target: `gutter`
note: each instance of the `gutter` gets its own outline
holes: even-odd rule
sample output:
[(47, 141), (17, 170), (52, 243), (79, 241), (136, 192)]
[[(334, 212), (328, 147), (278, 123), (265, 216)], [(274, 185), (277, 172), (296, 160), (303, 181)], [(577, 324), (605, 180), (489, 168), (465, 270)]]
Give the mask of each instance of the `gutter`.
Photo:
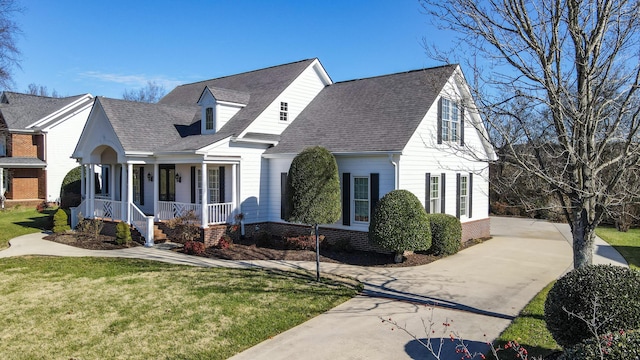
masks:
[(396, 162), (394, 158), (394, 154), (389, 153), (391, 154), (388, 155), (390, 163), (393, 165), (394, 169), (394, 190), (398, 190), (399, 182), (399, 167), (398, 162)]

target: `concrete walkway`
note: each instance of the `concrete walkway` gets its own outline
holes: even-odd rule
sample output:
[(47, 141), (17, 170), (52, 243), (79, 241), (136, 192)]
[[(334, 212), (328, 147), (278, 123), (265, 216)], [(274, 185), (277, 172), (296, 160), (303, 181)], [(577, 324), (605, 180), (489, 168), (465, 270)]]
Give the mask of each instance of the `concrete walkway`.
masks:
[[(449, 338), (449, 331), (454, 330), (474, 351), (484, 351), (487, 347), (486, 342), (495, 339), (536, 293), (549, 283), (572, 268), (571, 238), (568, 225), (551, 223), (528, 219), (492, 218), (492, 240), (464, 250), (454, 255), (423, 266), (402, 268), (374, 268), (325, 263), (321, 264), (321, 272), (356, 278), (364, 284), (364, 293), (323, 314), (236, 355), (231, 359), (420, 359), (429, 358), (425, 349), (407, 334), (381, 322), (381, 318), (394, 320), (422, 339), (427, 337), (423, 323), (433, 321), (435, 333), (431, 338)], [(10, 248), (0, 252), (0, 257), (28, 255), (81, 256), (139, 258), (194, 266), (248, 268), (254, 267), (315, 270), (315, 263), (286, 261), (229, 261), (200, 258), (155, 248), (139, 247), (121, 250), (99, 251), (83, 250), (43, 240), (41, 234), (31, 234), (12, 239)], [(610, 246), (598, 238), (594, 262), (627, 265), (623, 258)], [(454, 353), (451, 341), (446, 341), (441, 359), (459, 359), (460, 355)], [(452, 327), (444, 329), (442, 322), (452, 322)]]

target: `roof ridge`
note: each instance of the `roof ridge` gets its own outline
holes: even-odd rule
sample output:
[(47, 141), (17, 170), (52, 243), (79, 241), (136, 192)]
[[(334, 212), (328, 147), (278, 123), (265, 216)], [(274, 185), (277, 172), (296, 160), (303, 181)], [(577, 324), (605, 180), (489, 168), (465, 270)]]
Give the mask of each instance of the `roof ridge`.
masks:
[(379, 78), (411, 73), (435, 70), (442, 68), (455, 67), (460, 65), (456, 63), (454, 64), (448, 64), (425, 68), (396, 72), (396, 73), (377, 75), (368, 77), (345, 80), (333, 83), (333, 85), (359, 81)]
[(44, 98), (48, 99), (61, 100), (87, 95), (90, 93), (83, 93), (75, 95), (65, 96), (56, 97), (56, 96), (39, 95), (35, 94), (25, 93), (14, 91), (10, 91), (4, 90), (3, 93), (15, 94), (17, 95), (34, 97), (39, 98)]
[(202, 83), (210, 82), (210, 81), (222, 79), (234, 76), (242, 75), (260, 71), (281, 67), (295, 64), (317, 59), (317, 57), (311, 58), (295, 61), (288, 63), (270, 66), (266, 67), (238, 73), (208, 79), (179, 85), (177, 87), (187, 86)]

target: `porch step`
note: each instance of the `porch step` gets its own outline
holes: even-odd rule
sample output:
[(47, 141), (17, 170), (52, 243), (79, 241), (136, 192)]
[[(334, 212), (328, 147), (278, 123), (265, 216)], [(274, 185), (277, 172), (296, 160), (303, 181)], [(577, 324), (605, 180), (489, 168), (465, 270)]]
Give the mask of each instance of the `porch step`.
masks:
[(158, 224), (154, 224), (154, 242), (162, 243), (167, 241), (167, 236), (162, 229), (159, 228)]

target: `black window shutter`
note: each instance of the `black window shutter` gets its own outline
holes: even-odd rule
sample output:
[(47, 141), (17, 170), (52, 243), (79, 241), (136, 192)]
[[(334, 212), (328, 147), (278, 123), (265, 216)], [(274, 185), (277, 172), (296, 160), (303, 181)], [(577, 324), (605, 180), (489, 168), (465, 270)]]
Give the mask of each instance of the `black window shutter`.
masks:
[(219, 199), (220, 203), (224, 203), (225, 201), (225, 167), (220, 165), (219, 170)]
[(350, 173), (343, 173), (342, 190), (342, 215), (343, 225), (350, 226), (350, 201), (351, 197), (350, 190)]
[(468, 185), (468, 217), (470, 218), (472, 217), (472, 213), (473, 185), (473, 174), (469, 172)]
[(445, 202), (446, 196), (446, 180), (445, 173), (441, 173), (440, 185), (441, 189), (441, 213), (445, 213), (446, 211)]
[(191, 198), (191, 203), (194, 204), (196, 203), (196, 170), (195, 166), (191, 166), (190, 168), (190, 172)]
[(287, 195), (286, 191), (287, 185), (287, 174), (288, 173), (285, 172), (281, 173), (281, 219), (286, 220), (287, 220), (288, 216), (288, 212)]
[(460, 216), (460, 194), (461, 196), (460, 189), (461, 176), (458, 172), (456, 175), (456, 216), (459, 220)]
[(373, 217), (374, 212), (379, 199), (379, 174), (377, 173), (371, 173), (370, 176), (370, 220), (371, 222), (371, 217)]
[(144, 176), (145, 170), (144, 172), (144, 167), (140, 167), (139, 170), (139, 175), (138, 180), (140, 184), (140, 205), (144, 205), (144, 199), (145, 195), (144, 186), (145, 182), (144, 180)]
[(442, 98), (440, 98), (437, 105), (437, 109), (438, 113), (437, 118), (437, 142), (438, 144), (442, 144)]
[(426, 172), (425, 177), (425, 211), (428, 213), (432, 212), (431, 211), (430, 206), (430, 191), (431, 181), (430, 183), (431, 174)]
[(460, 145), (464, 145), (465, 144), (464, 139), (465, 122), (464, 119), (464, 108), (460, 103)]

